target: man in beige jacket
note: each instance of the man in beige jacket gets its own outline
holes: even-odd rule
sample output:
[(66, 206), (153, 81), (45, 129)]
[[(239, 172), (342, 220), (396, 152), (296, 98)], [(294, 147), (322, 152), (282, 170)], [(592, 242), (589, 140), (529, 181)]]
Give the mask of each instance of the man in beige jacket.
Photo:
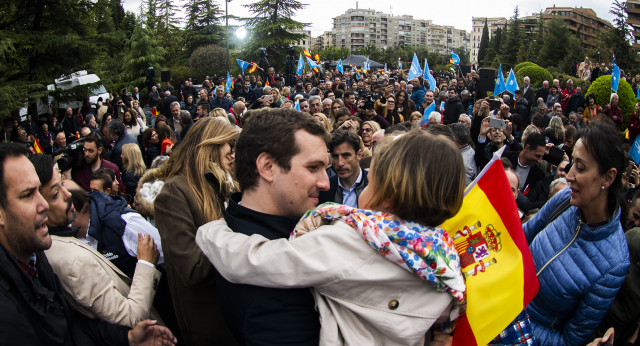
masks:
[[(93, 241), (87, 237), (87, 227), (70, 227), (77, 214), (71, 201), (71, 194), (63, 184), (60, 173), (48, 156), (39, 155), (31, 158), (41, 182), (40, 191), (49, 205), (47, 225), (53, 241), (51, 248), (45, 252), (54, 271), (59, 277), (66, 294), (67, 301), (76, 310), (88, 317), (126, 326), (133, 327), (139, 322), (151, 318), (157, 319), (151, 307), (161, 273), (154, 267), (160, 256), (153, 239), (147, 235), (143, 236), (139, 235), (138, 250), (138, 259), (133, 280), (129, 278), (105, 257), (92, 247)], [(88, 194), (80, 211), (81, 214), (88, 214), (89, 201)]]

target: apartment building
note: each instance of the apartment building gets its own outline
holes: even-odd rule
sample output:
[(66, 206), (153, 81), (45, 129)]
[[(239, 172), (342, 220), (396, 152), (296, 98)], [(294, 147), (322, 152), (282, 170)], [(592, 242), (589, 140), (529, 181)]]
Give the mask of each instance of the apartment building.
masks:
[(609, 30), (613, 27), (608, 21), (600, 18), (597, 15), (592, 9), (579, 7), (575, 8), (569, 7), (554, 7), (545, 8), (543, 15), (545, 22), (554, 18), (562, 18), (572, 33), (578, 35), (583, 47), (587, 50), (596, 48), (598, 37), (600, 32)]
[(640, 48), (640, 0), (626, 0), (626, 9), (628, 16), (626, 22), (631, 25), (633, 31), (634, 39), (633, 44), (632, 42), (634, 48)]
[(333, 29), (329, 34), (325, 33), (324, 44), (328, 45), (327, 41), (331, 41), (332, 45), (339, 48), (346, 47), (353, 52), (370, 44), (383, 49), (400, 46), (425, 46), (431, 51), (447, 54), (454, 48), (463, 47), (469, 50), (469, 35), (466, 31), (449, 26), (436, 25), (430, 20), (416, 19), (410, 15), (393, 15), (370, 9), (356, 9), (348, 9), (344, 14), (333, 18)]
[(504, 28), (507, 22), (507, 18), (493, 17), (495, 18), (483, 17), (472, 17), (472, 31), (471, 35), (470, 60), (472, 64), (476, 64), (478, 61), (478, 52), (480, 45), (483, 30), (486, 22), (488, 27), (489, 37), (493, 37), (492, 36), (497, 28), (500, 27)]

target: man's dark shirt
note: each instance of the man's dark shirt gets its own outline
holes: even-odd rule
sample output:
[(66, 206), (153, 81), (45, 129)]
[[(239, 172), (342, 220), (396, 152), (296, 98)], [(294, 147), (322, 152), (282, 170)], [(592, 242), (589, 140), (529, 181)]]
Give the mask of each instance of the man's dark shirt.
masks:
[[(298, 289), (278, 289), (230, 283), (217, 272), (216, 277), (221, 304), (221, 309), (229, 327), (240, 344), (253, 345), (318, 345), (319, 341), (320, 326), (319, 315), (315, 308), (315, 302), (310, 290), (306, 288)], [(259, 234), (269, 239), (288, 238), (298, 220), (280, 216), (264, 214), (244, 207), (239, 204), (241, 193), (231, 195), (228, 207), (225, 212), (225, 219), (229, 227), (236, 232), (248, 235)]]

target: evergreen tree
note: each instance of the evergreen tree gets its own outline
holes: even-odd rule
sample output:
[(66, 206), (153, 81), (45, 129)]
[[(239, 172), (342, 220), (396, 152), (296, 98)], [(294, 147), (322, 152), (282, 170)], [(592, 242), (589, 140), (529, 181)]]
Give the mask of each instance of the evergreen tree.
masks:
[(188, 0), (184, 7), (187, 16), (185, 29), (186, 47), (187, 52), (192, 52), (198, 47), (206, 45), (220, 43), (222, 30), (219, 24), (220, 16), (222, 12), (214, 0)]
[(269, 62), (273, 66), (279, 66), (284, 62), (286, 55), (287, 47), (305, 38), (304, 34), (295, 33), (291, 32), (297, 30), (302, 30), (307, 24), (296, 21), (291, 18), (294, 16), (295, 11), (302, 9), (307, 6), (296, 0), (259, 0), (251, 5), (244, 5), (252, 12), (252, 17), (247, 19), (247, 23), (250, 28), (250, 37), (245, 46), (244, 56), (256, 61), (258, 60), (258, 49), (262, 47), (266, 48)]
[(520, 46), (523, 45), (523, 41), (524, 35), (520, 27), (519, 10), (517, 6), (516, 6), (514, 11), (514, 15), (505, 38), (502, 52), (501, 56), (503, 64), (507, 65), (508, 67), (512, 67), (516, 65), (517, 61), (518, 54), (520, 50)]
[(609, 12), (614, 15), (614, 27), (605, 34), (606, 38), (605, 42), (607, 46), (613, 53), (616, 58), (616, 62), (622, 69), (626, 69), (636, 65), (636, 55), (629, 41), (632, 36), (632, 30), (626, 20), (627, 16), (626, 7), (626, 2), (621, 2), (618, 0), (613, 0), (613, 4)]
[(124, 76), (132, 85), (143, 86), (145, 81), (147, 67), (151, 66), (160, 71), (160, 65), (163, 60), (165, 52), (164, 48), (160, 45), (157, 38), (155, 38), (150, 29), (138, 24), (135, 29), (131, 37), (131, 45), (127, 55), (124, 58)]
[(552, 66), (561, 68), (568, 73), (567, 69), (574, 59), (580, 59), (583, 55), (583, 51), (579, 39), (570, 32), (565, 22), (559, 18), (553, 18), (547, 23), (539, 58), (541, 66), (551, 67)]
[(502, 36), (503, 30), (501, 27), (497, 27), (491, 41), (493, 50), (497, 53), (500, 52), (501, 47), (502, 43)]
[(486, 17), (485, 19), (485, 23), (483, 29), (480, 43), (478, 51), (478, 63), (479, 63), (485, 59), (487, 48), (489, 47), (489, 43), (490, 39), (489, 36), (488, 23)]

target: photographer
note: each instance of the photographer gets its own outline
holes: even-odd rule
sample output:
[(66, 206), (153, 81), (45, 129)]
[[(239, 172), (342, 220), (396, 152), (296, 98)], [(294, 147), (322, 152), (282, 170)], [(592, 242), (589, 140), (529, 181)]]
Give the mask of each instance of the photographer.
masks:
[(384, 118), (376, 113), (374, 107), (375, 101), (371, 98), (370, 98), (358, 103), (358, 111), (364, 111), (357, 115), (364, 121), (374, 121), (380, 124), (381, 129), (385, 129), (390, 126), (389, 122)]
[(77, 182), (81, 187), (87, 191), (91, 191), (90, 184), (92, 173), (101, 168), (111, 168), (115, 173), (119, 186), (125, 186), (122, 181), (119, 168), (113, 163), (102, 158), (101, 156), (103, 152), (103, 144), (101, 138), (96, 134), (92, 132), (84, 138), (83, 151), (83, 161), (79, 168), (74, 168), (71, 175), (73, 180)]

